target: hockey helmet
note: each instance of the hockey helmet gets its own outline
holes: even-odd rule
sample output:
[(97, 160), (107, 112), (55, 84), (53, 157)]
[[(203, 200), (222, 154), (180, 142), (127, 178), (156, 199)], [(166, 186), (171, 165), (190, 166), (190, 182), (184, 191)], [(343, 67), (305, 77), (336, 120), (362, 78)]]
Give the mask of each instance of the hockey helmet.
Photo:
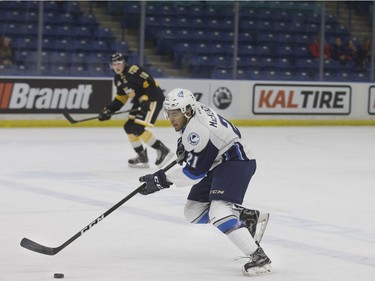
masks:
[(193, 114), (195, 112), (196, 108), (196, 99), (194, 95), (191, 91), (186, 89), (176, 88), (168, 93), (164, 101), (165, 116), (168, 120), (168, 116), (167, 111), (171, 110), (175, 110), (179, 109), (187, 118), (191, 117), (191, 115), (187, 115), (187, 111), (191, 109)]
[(112, 65), (115, 63), (121, 63), (125, 64), (125, 59), (123, 55), (124, 54), (119, 53), (115, 53), (111, 55), (109, 65), (110, 63), (110, 67), (112, 70)]

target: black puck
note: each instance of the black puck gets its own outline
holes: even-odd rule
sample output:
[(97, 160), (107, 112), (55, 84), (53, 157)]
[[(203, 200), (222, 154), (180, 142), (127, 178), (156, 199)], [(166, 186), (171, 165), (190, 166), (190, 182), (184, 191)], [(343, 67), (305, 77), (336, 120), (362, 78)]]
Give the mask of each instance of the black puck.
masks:
[(54, 276), (54, 278), (58, 278), (59, 279), (64, 278), (64, 274), (62, 273), (55, 273)]

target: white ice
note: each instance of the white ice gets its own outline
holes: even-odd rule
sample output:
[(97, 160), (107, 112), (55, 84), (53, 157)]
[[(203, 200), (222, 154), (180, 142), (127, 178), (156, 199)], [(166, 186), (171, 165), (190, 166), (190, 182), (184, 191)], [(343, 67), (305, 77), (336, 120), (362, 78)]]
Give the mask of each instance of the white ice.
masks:
[[(241, 269), (246, 259), (233, 260), (242, 254), (226, 237), (211, 225), (191, 225), (184, 220), (183, 208), (189, 188), (171, 188), (148, 196), (136, 195), (115, 211), (56, 255), (48, 256), (27, 250), (19, 245), (22, 238), (26, 237), (46, 246), (57, 247), (67, 240), (139, 186), (138, 176), (158, 170), (153, 164), (149, 169), (132, 169), (127, 166), (127, 158), (135, 156), (121, 127), (117, 128), (58, 128), (0, 129), (0, 244), (0, 281), (35, 281), (52, 280), (55, 272), (65, 273), (65, 280), (74, 281), (166, 280), (231, 281), (249, 278), (242, 275)], [(274, 274), (254, 278), (259, 280), (312, 281), (369, 281), (375, 279), (375, 131), (373, 127), (248, 127), (241, 129), (245, 139), (257, 157), (258, 169), (248, 189), (244, 205), (270, 212), (271, 218), (261, 245), (273, 262)], [(174, 150), (177, 135), (172, 128), (155, 128), (153, 133)], [(152, 165), (156, 157), (154, 150), (148, 150)]]

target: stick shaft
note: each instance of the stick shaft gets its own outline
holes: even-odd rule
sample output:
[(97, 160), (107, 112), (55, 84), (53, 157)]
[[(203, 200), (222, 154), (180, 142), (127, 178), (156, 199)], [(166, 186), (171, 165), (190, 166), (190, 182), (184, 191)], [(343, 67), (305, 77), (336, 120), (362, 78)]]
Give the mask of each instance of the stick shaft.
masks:
[[(58, 247), (52, 248), (54, 247), (48, 247), (35, 242), (27, 238), (22, 238), (20, 245), (23, 247), (32, 251), (47, 255), (55, 255), (89, 230), (95, 225), (97, 224), (110, 214), (117, 209), (127, 201), (133, 197), (147, 186), (145, 182), (136, 189), (125, 197), (120, 201), (105, 212), (90, 223), (61, 245)], [(170, 169), (177, 164), (177, 160), (175, 160), (164, 168), (164, 173)]]
[[(94, 120), (99, 118), (99, 116), (96, 116), (82, 119), (76, 120), (67, 112), (63, 112), (64, 117), (72, 124), (74, 124), (87, 121)], [(112, 115), (116, 115), (125, 113), (129, 113), (137, 111), (139, 111), (138, 107), (137, 109), (132, 109), (123, 111), (119, 111), (112, 114)]]

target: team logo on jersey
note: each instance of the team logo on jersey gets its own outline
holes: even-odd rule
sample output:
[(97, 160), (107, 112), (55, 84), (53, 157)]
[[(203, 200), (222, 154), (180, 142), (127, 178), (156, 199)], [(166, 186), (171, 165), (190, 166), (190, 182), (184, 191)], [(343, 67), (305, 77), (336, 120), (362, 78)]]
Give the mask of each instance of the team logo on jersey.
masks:
[(198, 144), (200, 140), (200, 138), (198, 134), (194, 132), (193, 132), (189, 134), (187, 138), (188, 142), (192, 145), (194, 145), (194, 146)]
[(225, 109), (229, 107), (232, 101), (232, 96), (231, 92), (228, 88), (224, 87), (220, 87), (214, 92), (213, 97), (213, 102), (215, 106), (219, 109)]

